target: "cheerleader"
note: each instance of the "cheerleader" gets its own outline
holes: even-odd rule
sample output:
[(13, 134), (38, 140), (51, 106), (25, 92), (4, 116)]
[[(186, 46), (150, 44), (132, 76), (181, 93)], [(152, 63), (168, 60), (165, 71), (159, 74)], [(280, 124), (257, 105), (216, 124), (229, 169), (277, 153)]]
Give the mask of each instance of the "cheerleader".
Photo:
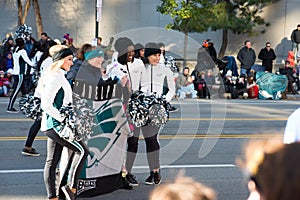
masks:
[(84, 142), (75, 140), (65, 139), (58, 134), (63, 127), (61, 126), (65, 119), (61, 114), (59, 110), (62, 106), (66, 106), (72, 102), (72, 92), (71, 87), (65, 76), (65, 72), (69, 71), (71, 66), (73, 65), (73, 54), (71, 50), (65, 46), (61, 45), (56, 45), (50, 48), (50, 52), (54, 52), (53, 57), (52, 55), (53, 62), (44, 73), (42, 77), (41, 106), (43, 110), (41, 129), (48, 137), (47, 144), (47, 156), (44, 171), (44, 179), (48, 197), (48, 199), (58, 200), (55, 184), (56, 170), (57, 165), (61, 158), (63, 147), (65, 147), (74, 152), (73, 159), (69, 160), (70, 168), (68, 176), (68, 183), (61, 188), (65, 195), (67, 200), (71, 200), (75, 199), (78, 180), (79, 175), (86, 159), (88, 155), (88, 150)]

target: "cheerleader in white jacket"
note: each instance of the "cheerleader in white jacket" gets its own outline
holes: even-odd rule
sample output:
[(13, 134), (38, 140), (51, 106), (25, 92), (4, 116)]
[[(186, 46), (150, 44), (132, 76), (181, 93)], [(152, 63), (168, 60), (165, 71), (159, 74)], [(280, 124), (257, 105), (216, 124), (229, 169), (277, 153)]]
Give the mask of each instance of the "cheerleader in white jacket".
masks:
[[(175, 94), (175, 83), (172, 75), (170, 75), (171, 71), (162, 64), (159, 63), (161, 51), (156, 43), (148, 43), (145, 47), (145, 56), (147, 59), (146, 70), (142, 73), (141, 82), (141, 91), (148, 95), (155, 92), (159, 98), (163, 93), (164, 81), (166, 77), (169, 90), (165, 97), (168, 102), (172, 99)], [(158, 134), (160, 127), (149, 124), (148, 125), (141, 127), (142, 132), (146, 142), (147, 158), (150, 171), (150, 176), (145, 180), (145, 184), (153, 184), (157, 185), (161, 183), (160, 166), (160, 146), (158, 140)]]
[(71, 87), (65, 76), (65, 72), (70, 70), (70, 68), (73, 64), (73, 54), (71, 50), (65, 46), (61, 45), (55, 45), (49, 50), (55, 52), (52, 57), (53, 59), (53, 64), (46, 70), (41, 78), (42, 83), (41, 100), (41, 107), (43, 111), (41, 130), (48, 136), (47, 147), (47, 157), (44, 172), (44, 179), (48, 196), (48, 199), (58, 199), (56, 192), (55, 181), (55, 173), (57, 165), (60, 160), (63, 147), (66, 147), (74, 152), (74, 156), (70, 161), (69, 179), (67, 184), (61, 188), (67, 199), (75, 199), (78, 180), (78, 178), (88, 154), (88, 150), (83, 141), (69, 140), (65, 139), (58, 134), (61, 128), (61, 124), (65, 120), (62, 116), (59, 110), (62, 106), (66, 106), (70, 103), (72, 103), (72, 92)]

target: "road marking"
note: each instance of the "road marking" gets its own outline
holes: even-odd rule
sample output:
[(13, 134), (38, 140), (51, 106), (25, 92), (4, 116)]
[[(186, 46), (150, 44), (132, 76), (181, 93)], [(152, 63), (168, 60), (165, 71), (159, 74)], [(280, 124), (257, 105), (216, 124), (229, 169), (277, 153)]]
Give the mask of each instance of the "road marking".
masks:
[[(162, 165), (161, 168), (170, 169), (189, 168), (233, 168), (237, 166), (233, 164), (199, 164), (197, 165)], [(26, 173), (40, 173), (44, 171), (44, 169), (22, 169), (18, 170), (0, 170), (0, 174), (9, 174)], [(133, 169), (147, 169), (150, 167), (148, 166), (133, 166)]]
[(39, 172), (39, 173), (44, 171), (44, 169), (25, 169), (21, 170), (0, 170), (0, 174), (4, 174), (15, 173), (13, 174), (18, 173), (35, 173)]
[(25, 122), (29, 122), (29, 121), (33, 122), (33, 120), (32, 119), (24, 118), (2, 118), (1, 120), (0, 118), (0, 122), (19, 122), (20, 121)]
[[(224, 139), (258, 139), (271, 138), (281, 136), (281, 134), (276, 134), (272, 133), (268, 134), (267, 133), (265, 134), (220, 134), (222, 135), (216, 134), (217, 135), (212, 134), (206, 135), (208, 134), (199, 134), (195, 135), (189, 134), (185, 134), (175, 135), (177, 134), (161, 135), (159, 137), (159, 139), (163, 140), (180, 139), (213, 139), (217, 138)], [(22, 141), (26, 140), (27, 137), (23, 136), (2, 136), (1, 138), (0, 136), (0, 141)], [(41, 141), (47, 140), (47, 136), (38, 136), (34, 139), (37, 140), (43, 140)], [(142, 135), (139, 139), (143, 139)]]
[[(224, 117), (222, 118), (169, 118), (170, 121), (286, 121), (287, 119), (287, 117), (281, 118), (253, 118), (255, 117), (247, 118), (228, 118)], [(0, 119), (0, 122), (21, 122), (19, 121), (26, 122), (33, 122), (33, 120), (31, 119), (13, 118), (2, 118), (4, 119)]]
[[(236, 165), (230, 164), (200, 164), (198, 165), (163, 165), (159, 167), (162, 168), (171, 169), (184, 168), (229, 168), (236, 167)], [(133, 166), (133, 169), (149, 169), (149, 166)]]
[(173, 121), (285, 121), (288, 119), (286, 118), (227, 118), (223, 117), (225, 118), (171, 118), (168, 120)]

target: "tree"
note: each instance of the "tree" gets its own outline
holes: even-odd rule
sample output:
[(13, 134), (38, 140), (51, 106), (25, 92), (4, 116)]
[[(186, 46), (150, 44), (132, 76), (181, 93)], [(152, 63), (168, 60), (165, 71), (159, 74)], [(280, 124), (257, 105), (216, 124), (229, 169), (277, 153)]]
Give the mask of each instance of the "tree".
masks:
[(188, 42), (188, 32), (198, 32), (200, 33), (208, 30), (208, 28), (205, 24), (205, 18), (201, 17), (205, 15), (210, 15), (210, 13), (207, 13), (207, 10), (197, 4), (197, 1), (191, 0), (186, 0), (181, 1), (180, 6), (176, 0), (161, 0), (161, 5), (157, 7), (157, 11), (161, 13), (166, 15), (170, 15), (173, 21), (174, 22), (166, 25), (166, 29), (171, 29), (178, 30), (184, 33), (184, 37), (183, 60), (183, 66), (187, 65), (186, 64), (186, 57)]
[(195, 32), (202, 33), (209, 30), (214, 31), (221, 30), (223, 31), (221, 47), (219, 53), (219, 57), (223, 57), (226, 51), (228, 40), (228, 31), (231, 31), (236, 34), (257, 35), (266, 32), (262, 27), (271, 25), (261, 17), (262, 10), (265, 6), (280, 0), (186, 0), (182, 0), (179, 6), (178, 0), (161, 0), (161, 5), (157, 6), (157, 11), (166, 15), (170, 15), (172, 19), (172, 23), (166, 25), (167, 29), (172, 29), (182, 31), (185, 35), (188, 32)]
[(38, 0), (34, 0), (31, 2), (31, 0), (26, 0), (25, 4), (24, 13), (23, 11), (23, 7), (22, 2), (21, 0), (17, 0), (18, 12), (18, 25), (22, 25), (25, 24), (28, 13), (28, 12), (30, 8), (31, 3), (32, 3), (33, 9), (34, 9), (34, 13), (36, 21), (37, 35), (40, 35), (43, 31), (42, 19), (40, 11), (40, 9), (39, 5)]

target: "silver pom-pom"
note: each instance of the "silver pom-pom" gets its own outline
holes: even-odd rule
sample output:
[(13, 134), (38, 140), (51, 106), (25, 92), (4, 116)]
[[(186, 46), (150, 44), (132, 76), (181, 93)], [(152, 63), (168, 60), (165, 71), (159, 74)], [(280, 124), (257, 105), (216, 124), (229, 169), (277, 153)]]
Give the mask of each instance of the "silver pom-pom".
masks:
[(41, 102), (40, 99), (29, 95), (25, 95), (24, 97), (23, 95), (20, 101), (20, 109), (26, 117), (30, 118), (34, 120), (40, 119), (42, 114), (41, 105), (40, 107)]
[(79, 139), (78, 135), (75, 123), (74, 108), (71, 104), (71, 103), (66, 106), (63, 106), (59, 109), (61, 116), (65, 118), (63, 122), (62, 122), (60, 126), (60, 130), (58, 134), (63, 138), (67, 140), (80, 140), (80, 137)]
[(32, 28), (26, 25), (26, 24), (22, 24), (24, 25), (19, 26), (15, 33), (15, 37), (17, 38), (21, 38), (25, 40), (27, 38), (25, 37), (30, 37), (32, 34)]
[(156, 97), (156, 93), (152, 93), (152, 94), (148, 96), (143, 93), (144, 92), (138, 91), (134, 93), (133, 93), (128, 103), (128, 112), (130, 116), (131, 120), (131, 121), (136, 127), (140, 127), (145, 126), (149, 124), (156, 126), (160, 126), (165, 124), (168, 121), (169, 117), (169, 113), (166, 100), (162, 97), (158, 98)]

